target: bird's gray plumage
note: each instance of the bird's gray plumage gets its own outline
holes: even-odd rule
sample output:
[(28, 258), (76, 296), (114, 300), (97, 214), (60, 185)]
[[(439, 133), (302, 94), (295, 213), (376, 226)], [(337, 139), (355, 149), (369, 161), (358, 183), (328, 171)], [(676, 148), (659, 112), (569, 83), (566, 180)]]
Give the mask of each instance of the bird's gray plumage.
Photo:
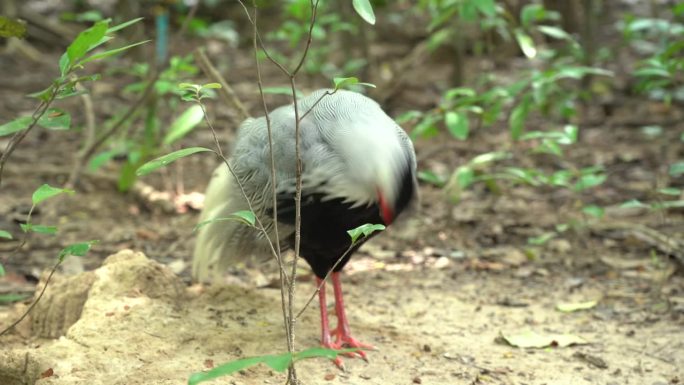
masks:
[[(416, 163), (413, 145), (404, 131), (371, 98), (349, 91), (319, 90), (299, 100), (300, 131), (303, 195), (320, 194), (326, 199), (341, 199), (355, 206), (369, 205), (376, 202), (378, 191), (384, 191), (390, 201), (396, 199), (398, 178), (407, 166), (415, 176)], [(255, 212), (273, 238), (271, 165), (266, 118), (248, 119), (241, 124), (229, 162), (242, 184)], [(220, 272), (232, 264), (249, 257), (268, 254), (269, 246), (259, 231), (234, 221), (217, 221), (200, 228), (193, 256), (193, 274), (197, 280), (205, 280), (214, 272)], [(276, 109), (269, 114), (276, 167), (276, 189), (279, 194), (292, 194), (295, 189), (295, 112), (293, 103)], [(228, 216), (233, 212), (250, 209), (237, 184), (225, 165), (221, 165), (215, 170), (207, 190), (200, 221)], [(279, 222), (278, 227), (281, 241), (293, 232), (293, 227)]]

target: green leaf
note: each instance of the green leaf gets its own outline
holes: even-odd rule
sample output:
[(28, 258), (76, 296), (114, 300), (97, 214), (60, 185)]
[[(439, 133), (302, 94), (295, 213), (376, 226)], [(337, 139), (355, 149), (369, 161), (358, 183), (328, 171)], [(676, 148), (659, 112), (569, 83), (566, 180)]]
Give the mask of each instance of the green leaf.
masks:
[[(265, 363), (267, 359), (272, 362), (275, 356), (261, 356), (259, 357), (254, 357), (233, 361), (216, 367), (208, 371), (204, 372), (193, 373), (188, 380), (188, 385), (194, 385), (217, 378), (228, 375), (260, 363)], [(291, 353), (285, 353), (286, 359), (291, 359)], [(280, 365), (275, 366), (279, 369)]]
[(118, 31), (127, 27), (144, 19), (143, 17), (138, 17), (140, 18), (133, 19), (129, 21), (121, 23), (121, 24), (108, 28), (106, 32), (111, 34), (112, 33)]
[(208, 220), (203, 221), (199, 223), (194, 227), (193, 231), (197, 231), (199, 229), (204, 226), (215, 222), (230, 221), (237, 221), (252, 227), (254, 227), (256, 222), (256, 216), (252, 211), (246, 210), (235, 212), (226, 217), (213, 218)]
[(188, 91), (197, 92), (201, 89), (202, 86), (197, 84), (189, 83), (179, 83), (178, 86), (178, 88), (184, 91)]
[(682, 190), (678, 188), (671, 187), (667, 187), (665, 188), (661, 188), (656, 191), (659, 193), (665, 195), (675, 196), (679, 196), (682, 192)]
[(152, 40), (146, 40), (139, 42), (135, 43), (122, 47), (98, 53), (90, 56), (82, 60), (78, 64), (82, 65), (92, 61), (97, 60), (117, 54), (129, 49), (146, 43)]
[(30, 125), (33, 120), (32, 116), (23, 116), (25, 117), (20, 117), (2, 125), (0, 125), (0, 136), (4, 136), (18, 132), (27, 129)]
[[(292, 87), (283, 86), (281, 87), (267, 87), (263, 88), (263, 93), (266, 94), (275, 94), (291, 96), (292, 94)], [(303, 97), (303, 93), (301, 91), (297, 90), (295, 92), (297, 98)]]
[(648, 208), (649, 206), (636, 199), (632, 199), (625, 202), (620, 205), (620, 208)]
[(65, 111), (61, 109), (55, 108), (49, 108), (45, 113), (38, 121), (37, 124), (44, 128), (52, 130), (67, 130), (70, 128), (71, 120), (71, 116)]
[(61, 250), (58, 256), (59, 261), (61, 262), (68, 256), (75, 256), (82, 257), (86, 255), (94, 244), (100, 242), (96, 240), (91, 240), (91, 241), (75, 243), (68, 246)]
[(446, 182), (445, 178), (434, 173), (435, 172), (427, 171), (418, 171), (417, 175), (418, 179), (434, 185), (438, 187), (443, 187)]
[(87, 167), (89, 171), (95, 171), (115, 157), (121, 155), (125, 153), (125, 149), (113, 149), (111, 150), (105, 151), (94, 156), (90, 160)]
[(474, 4), (481, 13), (487, 16), (491, 17), (495, 16), (496, 12), (496, 5), (494, 0), (477, 0), (473, 2)]
[(521, 29), (515, 29), (515, 37), (521, 49), (525, 56), (531, 59), (537, 56), (537, 50), (531, 37)]
[(596, 218), (602, 218), (604, 214), (604, 210), (602, 207), (595, 205), (587, 205), (582, 208), (582, 212), (588, 215), (592, 216)]
[(654, 67), (644, 67), (633, 71), (633, 75), (639, 77), (658, 77), (669, 78), (673, 76), (668, 70), (664, 68)]
[(536, 237), (531, 237), (527, 239), (527, 243), (533, 245), (542, 245), (549, 241), (557, 236), (557, 232), (546, 232)]
[(53, 187), (47, 184), (44, 184), (38, 188), (32, 195), (32, 202), (34, 206), (37, 205), (43, 201), (50, 198), (63, 193), (73, 194), (76, 191), (72, 190)]
[(25, 294), (1, 294), (0, 297), (0, 303), (12, 303), (21, 301), (30, 297), (29, 295)]
[(68, 71), (70, 63), (69, 58), (69, 57), (66, 51), (60, 57), (60, 58), (58, 62), (59, 67), (61, 76), (64, 77)]
[(524, 6), (521, 11), (520, 16), (521, 23), (523, 27), (528, 28), (530, 27), (533, 21), (539, 20), (543, 18), (545, 12), (544, 7), (540, 4), (536, 4), (532, 3), (534, 4), (529, 4)]
[(684, 162), (678, 162), (671, 165), (670, 164), (669, 171), (669, 175), (673, 177), (676, 177), (682, 174), (684, 174)]
[(460, 189), (465, 189), (474, 183), (475, 179), (475, 171), (471, 167), (467, 166), (459, 166), (454, 174), (457, 185)]
[(509, 118), (509, 129), (511, 136), (513, 140), (518, 140), (522, 134), (524, 129), (525, 124), (532, 102), (530, 95), (527, 95), (513, 110)]
[(12, 234), (7, 231), (3, 230), (0, 230), (0, 238), (9, 239), (13, 239)]
[(218, 89), (222, 88), (221, 84), (217, 83), (209, 83), (202, 85), (201, 88), (212, 89)]
[(423, 117), (424, 113), (420, 111), (414, 110), (410, 110), (401, 114), (394, 119), (398, 124), (402, 124)]
[(20, 228), (26, 233), (30, 232), (44, 234), (56, 234), (59, 229), (55, 226), (36, 225), (29, 223), (20, 224)]
[(473, 98), (478, 95), (474, 89), (466, 87), (459, 87), (453, 88), (448, 90), (444, 95), (444, 99), (448, 100), (452, 100), (458, 97), (469, 98)]
[(410, 137), (415, 140), (417, 138), (427, 138), (431, 137), (436, 136), (439, 132), (435, 125), (441, 118), (441, 116), (430, 114), (424, 116), (420, 122), (416, 124), (410, 134)]
[(163, 140), (163, 145), (170, 145), (183, 137), (193, 130), (204, 118), (204, 114), (201, 105), (195, 104), (182, 113), (172, 124)]
[(574, 186), (574, 190), (578, 192), (597, 186), (601, 184), (606, 180), (607, 176), (604, 174), (587, 174), (581, 176)]
[(486, 164), (492, 162), (508, 159), (512, 157), (511, 153), (500, 151), (496, 151), (498, 152), (493, 152), (485, 153), (478, 155), (469, 161), (469, 164), (473, 166)]
[(374, 25), (376, 21), (376, 18), (371, 4), (369, 0), (353, 0), (352, 3), (355, 10), (360, 17), (369, 24)]
[(537, 27), (539, 31), (546, 35), (557, 39), (564, 40), (573, 41), (572, 36), (562, 29), (558, 27), (541, 25)]
[(467, 113), (462, 112), (458, 112), (450, 111), (445, 114), (445, 123), (450, 133), (457, 139), (461, 140), (465, 140), (468, 138), (469, 130), (469, 121)]
[(684, 200), (674, 200), (672, 201), (665, 201), (658, 203), (651, 204), (654, 209), (671, 208), (683, 208), (684, 206)]
[(350, 236), (353, 244), (355, 244), (362, 235), (366, 237), (370, 236), (373, 232), (385, 230), (385, 226), (381, 224), (364, 224), (354, 229), (346, 231)]
[(333, 359), (342, 354), (354, 351), (358, 351), (358, 349), (345, 349), (337, 350), (322, 348), (313, 348), (295, 353), (284, 353), (276, 355), (267, 355), (242, 359), (230, 362), (216, 367), (208, 371), (204, 372), (193, 373), (188, 380), (188, 385), (194, 385), (234, 373), (257, 364), (262, 363), (268, 366), (272, 369), (278, 372), (284, 372), (292, 363), (303, 359), (316, 358), (324, 358)]
[(561, 140), (557, 141), (561, 144), (563, 144), (567, 145), (576, 143), (578, 139), (579, 132), (579, 128), (577, 125), (569, 124), (564, 126), (565, 140)]
[(559, 311), (567, 313), (582, 310), (587, 310), (595, 307), (599, 302), (595, 300), (583, 302), (575, 303), (561, 303), (557, 304), (556, 309)]
[(0, 262), (0, 277), (4, 276), (6, 273), (3, 265)]
[(108, 28), (108, 21), (104, 20), (98, 22), (92, 27), (81, 32), (69, 46), (66, 51), (68, 61), (62, 70), (61, 74), (63, 77), (71, 66), (72, 66), (86, 54), (91, 47), (99, 43), (104, 38)]
[(352, 85), (357, 85), (364, 86), (372, 88), (376, 88), (375, 84), (361, 82), (355, 77), (338, 77), (334, 78), (333, 77), (334, 89), (336, 91), (340, 89), (346, 88)]
[(201, 147), (190, 147), (192, 148), (187, 148), (176, 151), (157, 158), (144, 164), (137, 169), (136, 175), (140, 176), (144, 176), (181, 158), (200, 152), (215, 152), (212, 150), (207, 148)]
[(0, 16), (0, 38), (10, 38), (8, 37), (25, 38), (27, 30), (26, 23), (21, 20), (17, 20), (11, 19), (5, 16)]

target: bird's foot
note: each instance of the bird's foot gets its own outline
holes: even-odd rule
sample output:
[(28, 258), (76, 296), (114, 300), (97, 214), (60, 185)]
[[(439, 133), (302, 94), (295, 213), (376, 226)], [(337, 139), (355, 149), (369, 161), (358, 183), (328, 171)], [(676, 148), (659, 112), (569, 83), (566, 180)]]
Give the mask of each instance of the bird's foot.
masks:
[[(330, 334), (335, 337), (335, 342), (330, 341), (323, 346), (336, 350), (345, 349), (357, 349), (357, 350), (344, 353), (342, 355), (353, 358), (359, 357), (368, 363), (368, 359), (365, 350), (377, 350), (373, 345), (367, 344), (359, 341), (347, 333), (346, 333), (338, 328)], [(335, 358), (334, 362), (340, 369), (344, 370), (344, 364), (339, 356)]]

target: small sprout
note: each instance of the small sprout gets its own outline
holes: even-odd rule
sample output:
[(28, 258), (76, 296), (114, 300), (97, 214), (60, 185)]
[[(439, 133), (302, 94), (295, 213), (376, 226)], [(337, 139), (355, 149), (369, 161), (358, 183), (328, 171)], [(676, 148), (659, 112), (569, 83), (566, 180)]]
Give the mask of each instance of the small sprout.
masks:
[(32, 202), (34, 206), (37, 205), (43, 201), (52, 197), (59, 195), (63, 193), (73, 194), (74, 190), (53, 187), (47, 184), (43, 184), (33, 193), (32, 198)]
[(67, 256), (75, 256), (82, 257), (86, 255), (93, 245), (100, 241), (95, 240), (91, 240), (91, 241), (75, 243), (68, 246), (61, 250), (58, 256), (60, 262), (64, 260)]

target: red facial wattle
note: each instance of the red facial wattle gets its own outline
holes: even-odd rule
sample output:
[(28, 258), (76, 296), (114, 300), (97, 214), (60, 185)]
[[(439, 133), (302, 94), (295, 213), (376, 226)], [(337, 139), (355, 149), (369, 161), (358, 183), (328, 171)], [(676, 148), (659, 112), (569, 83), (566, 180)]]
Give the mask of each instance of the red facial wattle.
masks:
[(380, 209), (380, 213), (385, 225), (388, 225), (392, 223), (394, 219), (394, 212), (393, 210), (384, 197), (382, 193), (378, 190), (378, 204)]

